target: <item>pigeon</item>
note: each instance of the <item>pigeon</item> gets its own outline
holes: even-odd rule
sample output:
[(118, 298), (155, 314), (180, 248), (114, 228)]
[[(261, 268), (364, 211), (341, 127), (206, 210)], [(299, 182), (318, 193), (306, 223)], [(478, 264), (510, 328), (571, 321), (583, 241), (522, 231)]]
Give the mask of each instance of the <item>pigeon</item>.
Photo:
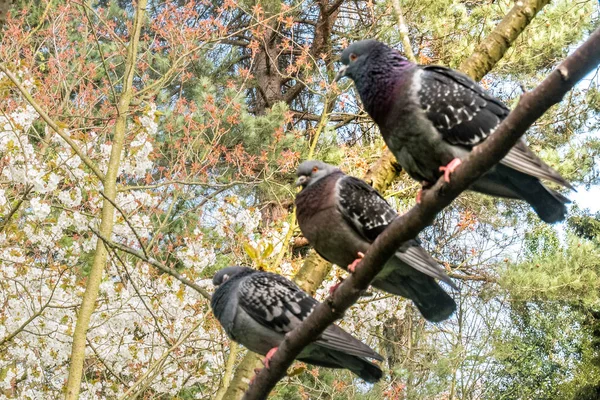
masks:
[[(363, 40), (352, 44), (343, 51), (341, 58), (342, 66), (335, 80), (345, 76), (353, 80), (366, 110), (379, 127), (387, 145), (401, 166), (413, 179), (423, 182), (423, 188), (430, 186), (443, 176), (448, 183), (452, 172), (472, 149), (491, 135), (510, 112), (507, 106), (487, 92), (469, 77), (453, 69), (434, 65), (428, 66), (415, 64), (402, 57), (399, 52), (376, 40)], [(550, 223), (564, 220), (569, 199), (559, 193), (544, 186), (539, 179), (548, 180), (573, 190), (572, 185), (539, 158), (520, 140), (498, 164), (472, 184), (471, 190), (498, 197), (526, 200), (543, 221)]]
[[(338, 168), (318, 160), (309, 160), (299, 164), (296, 185), (302, 187), (295, 200), (297, 221), (303, 234), (319, 255), (328, 261), (352, 272), (358, 261), (356, 255), (360, 256), (369, 249), (370, 245), (377, 237), (398, 215), (395, 211), (379, 193), (364, 181), (345, 174)], [(429, 254), (422, 248), (417, 238), (404, 243), (397, 251), (371, 283), (373, 287), (412, 300), (423, 316), (429, 321), (439, 322), (448, 318), (456, 310), (456, 303), (433, 278), (437, 278), (456, 289), (450, 278)]]
[[(269, 368), (269, 361), (286, 334), (290, 332), (309, 316), (319, 303), (291, 281), (277, 274), (252, 269), (248, 267), (232, 266), (220, 270), (213, 276), (213, 283), (217, 288), (211, 299), (211, 309), (229, 337), (254, 352), (266, 356), (265, 367)], [(297, 359), (310, 364), (331, 368), (346, 368), (367, 382), (374, 383), (382, 378), (382, 369), (368, 359), (383, 361), (382, 357), (368, 346), (337, 326), (332, 324), (321, 334), (318, 339), (303, 349)]]

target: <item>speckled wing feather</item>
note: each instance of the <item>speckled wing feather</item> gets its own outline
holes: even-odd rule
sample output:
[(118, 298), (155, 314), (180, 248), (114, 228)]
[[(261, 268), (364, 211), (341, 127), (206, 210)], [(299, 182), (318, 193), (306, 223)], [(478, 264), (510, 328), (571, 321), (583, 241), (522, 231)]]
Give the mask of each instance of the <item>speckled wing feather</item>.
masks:
[(244, 280), (240, 287), (240, 293), (239, 297), (240, 305), (253, 319), (272, 330), (284, 334), (291, 331), (311, 313), (318, 304), (317, 300), (309, 296), (290, 281), (276, 274), (264, 273), (256, 273)]
[[(285, 334), (291, 331), (307, 318), (319, 303), (293, 283), (280, 275), (264, 272), (260, 272), (250, 276), (241, 283), (239, 290), (239, 304), (252, 318), (262, 325), (274, 331)], [(322, 346), (341, 351), (348, 354), (382, 360), (381, 356), (337, 326), (331, 324), (315, 342)]]
[(398, 216), (395, 211), (379, 193), (365, 182), (359, 179), (350, 176), (346, 176), (338, 181), (338, 208), (350, 226), (369, 242), (373, 242), (382, 231)]
[(423, 66), (419, 75), (420, 86), (418, 97), (427, 117), (447, 142), (457, 145), (473, 146), (479, 143), (491, 134), (508, 114), (510, 110), (500, 101), (484, 91), (481, 87), (467, 76), (459, 72), (448, 68), (437, 66)]
[[(365, 182), (359, 179), (350, 176), (346, 176), (338, 181), (338, 208), (350, 226), (368, 241), (372, 243), (398, 215), (395, 211), (379, 193)], [(398, 258), (413, 268), (427, 275), (441, 280), (456, 288), (450, 278), (438, 264), (421, 246), (417, 239), (406, 241), (396, 254)]]

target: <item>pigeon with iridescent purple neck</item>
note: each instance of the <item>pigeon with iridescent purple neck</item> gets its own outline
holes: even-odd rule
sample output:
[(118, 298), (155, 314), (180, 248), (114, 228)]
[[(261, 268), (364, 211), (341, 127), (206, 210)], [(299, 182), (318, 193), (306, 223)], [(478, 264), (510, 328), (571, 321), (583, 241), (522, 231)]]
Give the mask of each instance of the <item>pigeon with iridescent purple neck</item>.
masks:
[[(346, 76), (353, 80), (366, 110), (378, 125), (386, 143), (400, 165), (413, 179), (423, 182), (424, 187), (434, 183), (442, 174), (447, 182), (452, 172), (472, 149), (492, 134), (510, 111), (501, 101), (492, 96), (466, 75), (446, 67), (417, 65), (402, 57), (399, 52), (376, 40), (364, 40), (351, 44), (342, 54), (341, 61), (343, 65), (336, 79)], [(499, 197), (525, 200), (530, 204), (541, 219), (549, 224), (565, 219), (567, 198), (561, 194), (544, 186), (539, 179), (548, 180), (573, 190), (569, 182), (535, 155), (523, 141), (519, 141), (498, 164), (472, 184), (471, 190)]]

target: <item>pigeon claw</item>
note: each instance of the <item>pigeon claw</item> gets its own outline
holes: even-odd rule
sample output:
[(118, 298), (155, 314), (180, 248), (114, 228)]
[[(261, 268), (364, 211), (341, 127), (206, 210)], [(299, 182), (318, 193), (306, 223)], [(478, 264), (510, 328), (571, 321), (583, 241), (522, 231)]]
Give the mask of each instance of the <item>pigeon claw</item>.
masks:
[(444, 178), (445, 182), (449, 183), (450, 181), (450, 174), (463, 162), (458, 158), (454, 158), (448, 165), (439, 167), (439, 171), (444, 172)]
[(278, 347), (274, 347), (267, 353), (264, 360), (263, 361), (265, 368), (269, 369), (269, 364), (271, 359), (278, 349)]
[(420, 188), (417, 193), (416, 198), (416, 203), (419, 204), (421, 203), (421, 199), (423, 191), (423, 190), (424, 189)]
[(350, 273), (354, 273), (356, 269), (357, 266), (364, 257), (364, 253), (363, 253), (359, 251), (358, 254), (358, 258), (353, 261), (349, 266), (348, 264), (348, 270)]

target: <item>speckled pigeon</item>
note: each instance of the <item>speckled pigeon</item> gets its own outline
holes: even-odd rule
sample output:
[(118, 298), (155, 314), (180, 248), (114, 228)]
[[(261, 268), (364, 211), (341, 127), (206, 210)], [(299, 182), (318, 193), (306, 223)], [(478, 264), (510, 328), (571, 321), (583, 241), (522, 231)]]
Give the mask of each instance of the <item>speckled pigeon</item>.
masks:
[[(212, 297), (211, 306), (214, 314), (230, 338), (258, 354), (267, 355), (264, 366), (269, 367), (268, 362), (287, 333), (291, 331), (303, 321), (315, 308), (320, 303), (310, 296), (289, 280), (277, 274), (255, 270), (247, 267), (234, 266), (219, 270), (213, 277), (213, 284), (218, 287)], [(332, 324), (323, 333), (320, 337), (301, 352), (297, 359), (307, 363), (330, 368), (346, 368), (368, 382), (376, 382), (382, 378), (382, 370), (368, 359), (383, 361), (382, 357), (368, 346), (337, 326)]]
[[(378, 125), (385, 141), (399, 163), (413, 179), (423, 182), (424, 187), (435, 182), (444, 173), (445, 180), (449, 181), (451, 173), (472, 148), (486, 139), (509, 113), (509, 109), (499, 100), (492, 96), (466, 75), (446, 67), (417, 65), (407, 60), (397, 51), (376, 40), (364, 40), (352, 44), (343, 51), (341, 59), (343, 66), (336, 79), (346, 76), (354, 80), (358, 92), (366, 110)], [(500, 163), (483, 176), (471, 186), (472, 190), (494, 196), (525, 200), (530, 204), (542, 220), (549, 223), (560, 221), (565, 218), (567, 198), (543, 185), (539, 179), (546, 179), (568, 188), (574, 189), (567, 181), (535, 155), (523, 141), (519, 141)]]
[[(298, 179), (296, 184), (304, 188), (296, 195), (296, 214), (301, 231), (318, 253), (327, 260), (343, 268), (349, 265), (353, 266), (357, 254), (366, 252), (374, 240), (398, 215), (376, 190), (360, 179), (345, 174), (336, 167), (317, 160), (309, 160), (300, 164), (297, 171)], [(418, 240), (414, 239), (403, 244), (372, 282), (373, 287), (411, 299), (426, 319), (435, 322), (447, 319), (456, 309), (455, 301), (438, 285), (434, 278), (439, 279), (456, 288), (447, 274), (421, 246)]]

